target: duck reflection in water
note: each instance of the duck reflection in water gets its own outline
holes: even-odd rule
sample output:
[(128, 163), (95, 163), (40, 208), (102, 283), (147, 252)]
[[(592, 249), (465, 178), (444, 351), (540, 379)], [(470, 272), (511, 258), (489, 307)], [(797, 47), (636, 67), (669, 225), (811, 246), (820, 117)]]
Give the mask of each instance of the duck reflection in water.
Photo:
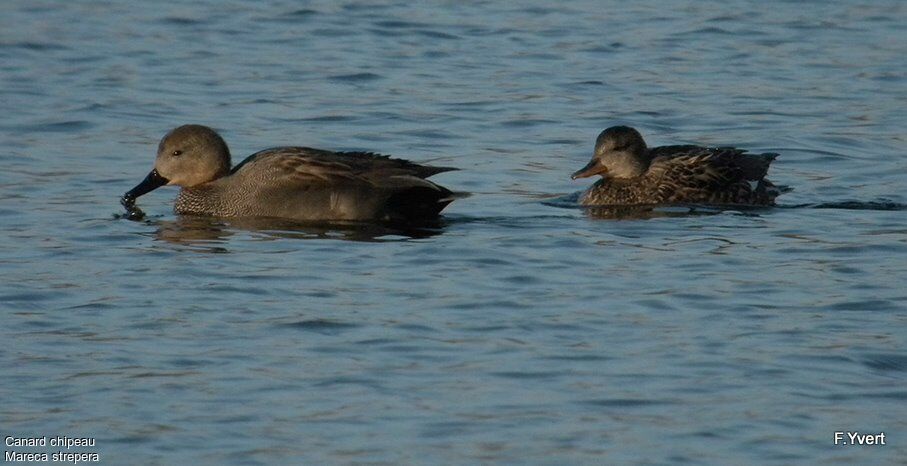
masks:
[[(700, 205), (630, 205), (628, 206), (586, 206), (582, 207), (586, 215), (596, 219), (619, 220), (646, 220), (660, 218), (671, 218), (725, 214), (729, 212), (727, 207)], [(732, 213), (747, 216), (758, 215), (760, 211), (765, 211), (766, 207), (734, 206)]]
[(385, 224), (354, 222), (310, 223), (283, 219), (261, 218), (225, 218), (201, 216), (178, 216), (172, 220), (146, 220), (148, 224), (156, 226), (155, 238), (172, 244), (183, 245), (212, 252), (228, 252), (225, 246), (230, 238), (236, 235), (250, 235), (256, 240), (291, 239), (327, 239), (362, 242), (381, 242), (428, 238), (442, 234), (447, 223), (440, 219), (412, 224)]

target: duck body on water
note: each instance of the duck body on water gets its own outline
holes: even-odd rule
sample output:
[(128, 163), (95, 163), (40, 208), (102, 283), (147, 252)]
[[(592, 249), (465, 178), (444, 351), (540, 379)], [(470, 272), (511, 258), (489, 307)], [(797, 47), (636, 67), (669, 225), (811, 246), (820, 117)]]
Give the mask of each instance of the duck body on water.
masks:
[(282, 147), (267, 149), (253, 154), (231, 169), (231, 156), (225, 141), (211, 128), (200, 125), (183, 125), (172, 130), (160, 141), (154, 168), (142, 182), (123, 196), (121, 200), (130, 218), (141, 218), (144, 214), (134, 205), (137, 198), (163, 185), (174, 185), (182, 187), (174, 205), (175, 213), (231, 217), (276, 217), (307, 221), (409, 221), (434, 218), (457, 196), (454, 192), (425, 179), (436, 174), (457, 169), (448, 167), (432, 167), (368, 152), (335, 152), (304, 147)]
[(771, 162), (779, 155), (774, 153), (750, 154), (743, 150), (732, 147), (704, 147), (693, 145), (674, 145), (649, 148), (638, 131), (628, 126), (615, 126), (603, 130), (597, 138), (592, 160), (583, 168), (573, 173), (572, 179), (601, 175), (600, 179), (582, 194), (579, 201), (582, 205), (591, 206), (663, 205), (670, 204), (746, 205), (765, 206), (773, 205), (781, 190), (765, 178)]
[[(451, 201), (462, 196), (426, 179), (436, 174), (457, 169), (424, 165), (367, 152), (335, 152), (305, 147), (279, 147), (256, 152), (232, 169), (229, 149), (224, 141), (213, 129), (199, 125), (183, 125), (167, 133), (160, 142), (154, 168), (144, 180), (120, 199), (130, 218), (138, 219), (145, 216), (135, 204), (136, 198), (164, 185), (176, 185), (182, 188), (174, 204), (175, 213), (231, 217), (276, 217), (307, 221), (375, 221), (408, 222), (435, 218)], [(579, 202), (585, 206), (623, 206), (689, 204), (771, 206), (782, 190), (765, 178), (771, 162), (779, 155), (774, 153), (751, 154), (732, 147), (705, 147), (693, 145), (672, 145), (649, 148), (638, 131), (628, 126), (613, 126), (599, 133), (591, 162), (571, 175), (573, 179), (600, 175), (601, 179), (580, 195)]]

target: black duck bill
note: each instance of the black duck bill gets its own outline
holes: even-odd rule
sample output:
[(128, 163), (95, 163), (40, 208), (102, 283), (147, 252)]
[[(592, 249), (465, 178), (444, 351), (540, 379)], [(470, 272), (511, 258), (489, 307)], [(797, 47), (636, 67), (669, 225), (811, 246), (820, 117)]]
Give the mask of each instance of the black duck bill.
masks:
[(160, 175), (156, 169), (154, 169), (147, 175), (145, 179), (136, 186), (124, 194), (120, 203), (128, 209), (133, 207), (137, 198), (159, 187), (167, 184), (169, 180)]
[(599, 157), (593, 157), (588, 164), (571, 175), (571, 179), (575, 180), (579, 178), (583, 178), (593, 176), (599, 174), (604, 174), (608, 171), (606, 166), (601, 161)]

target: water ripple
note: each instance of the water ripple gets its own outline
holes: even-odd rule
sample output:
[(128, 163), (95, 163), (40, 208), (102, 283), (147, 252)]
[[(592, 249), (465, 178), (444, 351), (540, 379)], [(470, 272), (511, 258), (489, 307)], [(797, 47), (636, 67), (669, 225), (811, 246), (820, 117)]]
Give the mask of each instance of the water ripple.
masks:
[[(894, 438), (904, 428), (905, 299), (907, 236), (904, 143), (903, 5), (896, 1), (823, 3), (820, 11), (800, 2), (669, 3), (604, 8), (594, 2), (357, 2), (304, 4), (226, 0), (219, 3), (5, 2), (0, 20), (0, 95), (7, 111), (0, 113), (0, 222), (0, 340), (0, 420), (11, 435), (95, 436), (109, 464), (414, 464), (622, 464), (900, 464), (907, 455), (907, 443)], [(462, 169), (439, 176), (445, 186), (474, 193), (451, 204), (443, 220), (425, 225), (304, 224), (273, 219), (217, 219), (173, 215), (174, 189), (163, 188), (143, 198), (144, 220), (125, 221), (116, 200), (150, 170), (160, 136), (183, 122), (219, 127), (236, 159), (266, 147), (293, 144), (348, 150), (375, 150)], [(571, 182), (568, 173), (587, 160), (598, 132), (616, 123), (637, 126), (651, 144), (723, 144), (781, 153), (769, 176), (791, 188), (772, 209), (691, 206), (583, 209), (575, 201), (588, 182)], [(831, 428), (885, 430), (893, 438), (884, 448), (832, 448)]]

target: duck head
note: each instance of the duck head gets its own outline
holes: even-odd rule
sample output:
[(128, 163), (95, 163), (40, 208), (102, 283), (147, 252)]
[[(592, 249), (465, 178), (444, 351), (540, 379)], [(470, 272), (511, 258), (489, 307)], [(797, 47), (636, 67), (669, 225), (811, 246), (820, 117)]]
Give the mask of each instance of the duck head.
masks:
[(647, 146), (639, 132), (633, 128), (626, 126), (613, 126), (602, 131), (597, 138), (592, 159), (586, 166), (572, 174), (571, 179), (583, 178), (598, 175), (619, 178), (630, 178), (642, 175), (648, 168), (650, 161)]
[(212, 181), (229, 174), (231, 163), (229, 150), (223, 139), (211, 128), (200, 125), (185, 125), (173, 129), (164, 136), (159, 144), (154, 168), (142, 182), (126, 193), (120, 202), (128, 208), (133, 206), (137, 198), (163, 185), (175, 185), (183, 187), (192, 187)]

